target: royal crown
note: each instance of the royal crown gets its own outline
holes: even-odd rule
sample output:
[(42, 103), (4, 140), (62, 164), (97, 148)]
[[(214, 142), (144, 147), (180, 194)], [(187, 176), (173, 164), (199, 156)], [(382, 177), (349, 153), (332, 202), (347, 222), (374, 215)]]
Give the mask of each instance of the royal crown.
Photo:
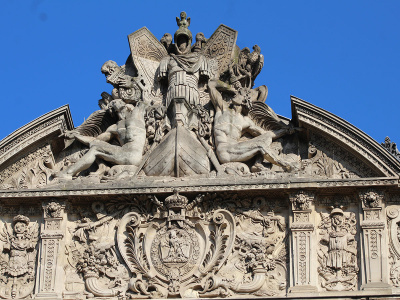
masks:
[(165, 205), (168, 209), (181, 208), (185, 208), (188, 203), (188, 201), (187, 197), (180, 195), (179, 194), (177, 190), (174, 190), (173, 192), (174, 194), (170, 196), (165, 199)]
[(30, 221), (31, 220), (27, 217), (22, 215), (18, 215), (14, 217), (13, 220), (13, 224), (17, 223), (18, 222), (22, 222), (28, 225)]

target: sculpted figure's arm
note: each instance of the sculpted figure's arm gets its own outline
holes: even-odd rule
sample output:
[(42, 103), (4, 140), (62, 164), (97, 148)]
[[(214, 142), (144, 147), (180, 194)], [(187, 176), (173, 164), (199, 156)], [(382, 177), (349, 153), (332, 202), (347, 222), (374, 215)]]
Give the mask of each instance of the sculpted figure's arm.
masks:
[(96, 137), (86, 136), (84, 136), (79, 134), (75, 134), (74, 137), (75, 139), (88, 146), (90, 146), (91, 143), (96, 140), (100, 141), (109, 142), (112, 138), (117, 128), (117, 124), (113, 124), (103, 133)]
[(210, 79), (208, 83), (208, 89), (210, 94), (210, 98), (217, 113), (217, 111), (219, 111), (224, 110), (226, 103), (223, 98), (221, 94), (220, 90), (229, 91), (233, 90), (232, 89), (230, 85), (221, 81), (217, 79)]
[(267, 132), (262, 128), (261, 127), (256, 125), (250, 118), (246, 117), (247, 125), (244, 129), (245, 129), (245, 131), (252, 135), (254, 137), (259, 136)]

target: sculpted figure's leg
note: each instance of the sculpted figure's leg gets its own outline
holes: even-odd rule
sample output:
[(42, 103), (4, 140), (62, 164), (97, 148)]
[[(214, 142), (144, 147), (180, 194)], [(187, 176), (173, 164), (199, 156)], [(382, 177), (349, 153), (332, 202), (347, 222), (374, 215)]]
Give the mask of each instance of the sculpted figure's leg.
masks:
[(222, 144), (218, 145), (217, 150), (217, 154), (219, 159), (221, 163), (236, 162), (243, 162), (250, 159), (262, 150), (254, 143), (242, 142), (235, 144)]
[(61, 178), (65, 177), (70, 178), (75, 175), (79, 172), (84, 170), (90, 167), (96, 159), (97, 151), (95, 148), (91, 148), (89, 151), (74, 164), (66, 169), (57, 174), (56, 177), (60, 177)]
[(116, 153), (118, 153), (121, 147), (119, 146), (111, 145), (105, 142), (101, 141), (94, 141), (89, 145), (91, 146), (88, 152), (82, 157), (73, 165), (62, 171), (55, 176), (58, 177), (64, 177), (69, 178), (86, 169), (90, 167), (95, 161), (97, 157), (103, 158), (108, 161), (111, 161), (105, 158), (108, 156), (112, 156)]
[(272, 149), (270, 147), (272, 143), (272, 140), (275, 134), (271, 132), (268, 132), (264, 134), (247, 141), (241, 142), (236, 143), (238, 144), (231, 144), (225, 143), (217, 145), (217, 154), (219, 159), (221, 163), (234, 162), (243, 162), (248, 160), (252, 158), (259, 153), (263, 156), (264, 159), (273, 164), (280, 166), (287, 171), (291, 171), (296, 168), (290, 163), (286, 161), (282, 158)]
[(270, 151), (267, 151), (263, 154), (264, 158), (264, 159), (273, 164), (280, 166), (285, 170), (288, 171), (292, 171), (295, 167), (291, 164), (280, 158), (278, 154), (273, 151), (272, 149), (267, 149)]
[(272, 141), (272, 136), (269, 132), (247, 141), (239, 142), (234, 144), (230, 143), (221, 143), (217, 145), (217, 154), (219, 159), (221, 163), (234, 162), (243, 162), (253, 158), (256, 154), (260, 153), (263, 155), (267, 152), (266, 149), (271, 145)]

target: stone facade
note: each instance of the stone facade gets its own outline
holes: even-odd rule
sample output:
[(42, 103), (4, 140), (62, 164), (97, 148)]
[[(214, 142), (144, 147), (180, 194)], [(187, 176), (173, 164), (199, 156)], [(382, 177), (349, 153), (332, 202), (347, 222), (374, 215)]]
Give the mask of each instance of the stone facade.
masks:
[(388, 139), (381, 145), (347, 122), (326, 111), (295, 97), (291, 97), (292, 119), (280, 117), (265, 103), (269, 91), (265, 85), (254, 87), (254, 81), (265, 63), (259, 46), (241, 49), (236, 46), (237, 32), (222, 24), (208, 40), (201, 32), (193, 36), (189, 28), (191, 20), (183, 11), (176, 19), (178, 28), (174, 35), (167, 33), (159, 40), (145, 27), (128, 36), (130, 53), (124, 66), (108, 60), (101, 68), (112, 88), (110, 93), (102, 92), (98, 109), (82, 124), (75, 128), (67, 105), (48, 113), (19, 129), (0, 142), (0, 298), (72, 299), (211, 298), (339, 298), (395, 297), (400, 294), (400, 164), (396, 145)]

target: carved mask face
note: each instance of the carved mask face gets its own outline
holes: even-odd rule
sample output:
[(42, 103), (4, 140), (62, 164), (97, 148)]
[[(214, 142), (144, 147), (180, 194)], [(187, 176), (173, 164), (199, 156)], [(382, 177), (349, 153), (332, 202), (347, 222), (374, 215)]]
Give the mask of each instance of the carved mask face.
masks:
[(27, 225), (23, 222), (17, 222), (16, 224), (15, 222), (14, 229), (15, 233), (20, 234), (25, 232), (26, 231)]

